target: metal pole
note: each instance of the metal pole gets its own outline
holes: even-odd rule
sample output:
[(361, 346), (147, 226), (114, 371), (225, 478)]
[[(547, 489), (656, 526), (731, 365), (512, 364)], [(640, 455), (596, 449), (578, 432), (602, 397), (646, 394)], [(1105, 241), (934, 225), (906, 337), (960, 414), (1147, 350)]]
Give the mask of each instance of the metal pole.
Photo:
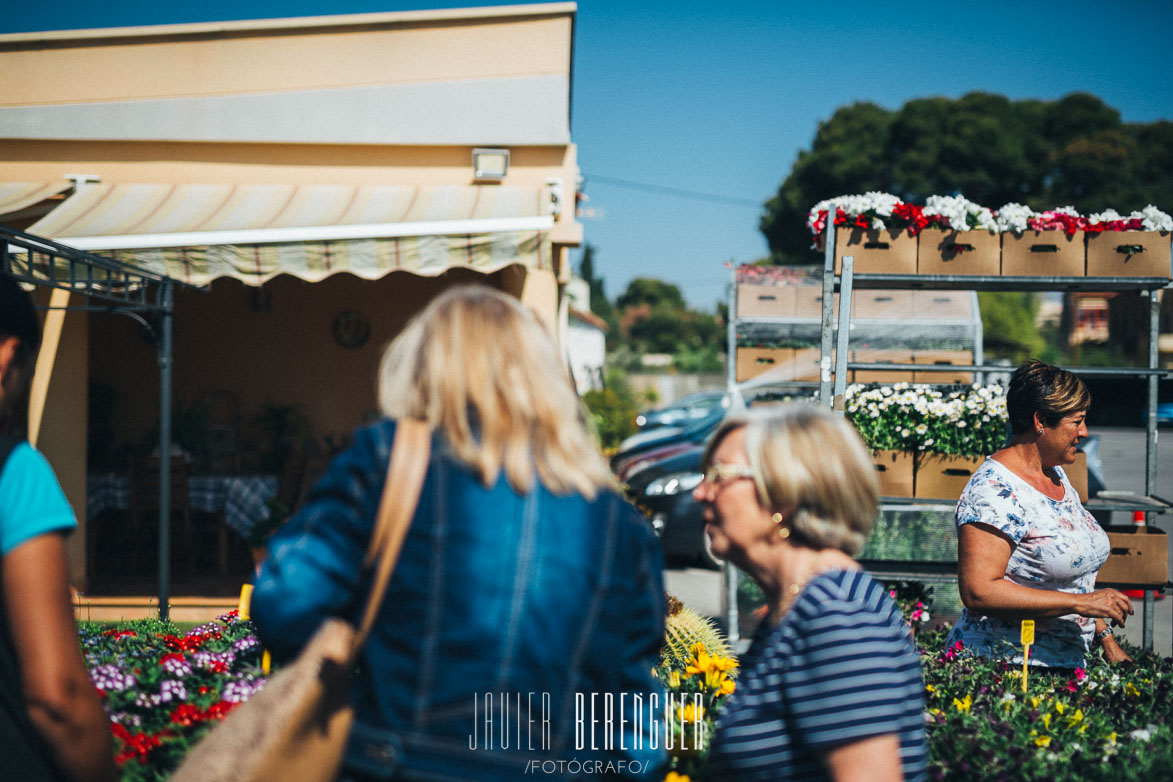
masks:
[(170, 569), (171, 551), (170, 531), (171, 401), (171, 372), (173, 324), (172, 287), (170, 281), (163, 281), (159, 290), (161, 325), (161, 339), (159, 345), (160, 385), (160, 437), (159, 448), (160, 470), (159, 504), (158, 589), (159, 618), (166, 621), (169, 617)]
[(851, 320), (850, 311), (853, 288), (853, 256), (843, 256), (840, 283), (840, 304), (837, 322), (838, 326), (836, 354), (834, 364), (834, 389), (832, 409), (845, 413), (845, 393)]
[[(1155, 374), (1147, 377), (1146, 460), (1145, 495), (1152, 496), (1156, 490), (1158, 378)], [(1160, 308), (1159, 291), (1153, 289), (1149, 292), (1150, 322), (1148, 352), (1148, 368), (1152, 369), (1158, 367), (1159, 351), (1159, 320)], [(1154, 612), (1155, 590), (1145, 588), (1143, 595), (1142, 647), (1146, 651), (1152, 651), (1154, 646)], [(1146, 527), (1150, 519), (1150, 514), (1146, 514), (1145, 520)]]
[(819, 403), (829, 407), (833, 406), (831, 365), (832, 347), (832, 322), (835, 252), (835, 231), (834, 220), (837, 208), (837, 204), (831, 203), (828, 207), (828, 215), (825, 230), (825, 247), (822, 304), (821, 341), (819, 384)]
[[(727, 364), (726, 368), (727, 390), (730, 395), (730, 413), (743, 404), (742, 396), (737, 388), (736, 373), (736, 331), (738, 299), (737, 282), (737, 272), (735, 268), (731, 273), (727, 295), (728, 308), (727, 339)], [(738, 580), (738, 570), (725, 560), (722, 564), (722, 613), (725, 618), (726, 635), (731, 645), (736, 645), (740, 641), (739, 622), (739, 610), (737, 602)]]

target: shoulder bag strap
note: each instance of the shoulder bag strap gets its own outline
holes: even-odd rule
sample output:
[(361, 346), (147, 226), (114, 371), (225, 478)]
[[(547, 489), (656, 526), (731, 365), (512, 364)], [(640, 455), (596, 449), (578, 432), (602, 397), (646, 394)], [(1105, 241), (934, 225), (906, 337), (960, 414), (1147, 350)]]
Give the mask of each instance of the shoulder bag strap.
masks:
[(402, 419), (397, 422), (386, 479), (370, 547), (364, 565), (368, 567), (375, 565), (375, 574), (359, 626), (356, 648), (365, 641), (380, 607), (390, 578), (417, 506), (430, 458), (431, 431), (425, 422), (413, 419)]

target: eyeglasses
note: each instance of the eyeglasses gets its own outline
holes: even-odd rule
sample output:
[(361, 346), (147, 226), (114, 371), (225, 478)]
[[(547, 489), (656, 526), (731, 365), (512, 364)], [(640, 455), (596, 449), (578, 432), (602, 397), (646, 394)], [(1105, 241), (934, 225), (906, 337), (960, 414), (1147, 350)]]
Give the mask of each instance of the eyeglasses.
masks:
[(704, 473), (704, 481), (713, 484), (718, 484), (729, 480), (756, 477), (756, 472), (750, 465), (717, 463), (716, 462), (709, 465)]

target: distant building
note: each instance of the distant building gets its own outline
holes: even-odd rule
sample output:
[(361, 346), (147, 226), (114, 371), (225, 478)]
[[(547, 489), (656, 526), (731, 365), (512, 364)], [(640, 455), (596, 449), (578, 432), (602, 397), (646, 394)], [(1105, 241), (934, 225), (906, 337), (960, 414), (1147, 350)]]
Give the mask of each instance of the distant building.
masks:
[(568, 304), (565, 344), (569, 367), (579, 394), (592, 390), (602, 390), (605, 362), (605, 339), (607, 328), (606, 322), (590, 311), (590, 294), (589, 285), (584, 279), (574, 277), (565, 285), (565, 298)]

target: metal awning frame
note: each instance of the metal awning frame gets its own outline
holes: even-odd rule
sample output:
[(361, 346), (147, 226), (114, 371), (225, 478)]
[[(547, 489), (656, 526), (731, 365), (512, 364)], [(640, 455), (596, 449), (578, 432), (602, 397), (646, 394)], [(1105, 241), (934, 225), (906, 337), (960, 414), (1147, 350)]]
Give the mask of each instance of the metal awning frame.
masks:
[[(170, 479), (173, 325), (173, 294), (175, 286), (194, 287), (175, 279), (0, 225), (0, 267), (20, 282), (41, 288), (64, 291), (85, 297), (86, 304), (78, 306), (47, 306), (40, 309), (99, 311), (127, 314), (153, 333), (160, 367), (159, 442), (160, 463), (158, 574), (158, 601), (160, 619), (169, 619), (171, 542), (170, 537)], [(158, 324), (154, 327), (140, 312), (157, 315)]]

